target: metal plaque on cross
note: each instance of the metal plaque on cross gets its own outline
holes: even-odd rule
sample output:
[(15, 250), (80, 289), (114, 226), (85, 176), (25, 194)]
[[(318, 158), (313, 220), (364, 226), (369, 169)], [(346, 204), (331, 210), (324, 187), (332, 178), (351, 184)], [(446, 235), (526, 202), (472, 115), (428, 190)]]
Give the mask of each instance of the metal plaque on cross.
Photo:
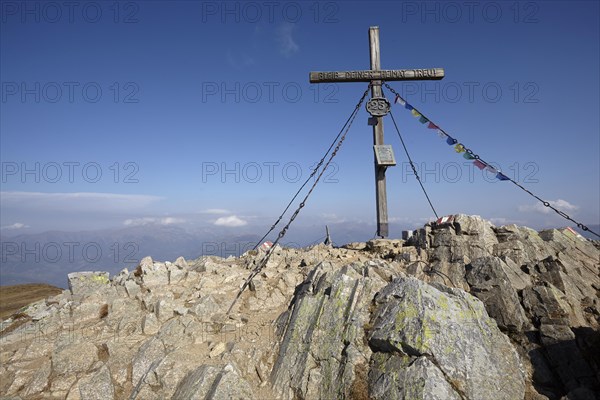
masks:
[(391, 105), (389, 101), (384, 97), (374, 97), (369, 100), (366, 105), (366, 110), (374, 117), (381, 117), (387, 115), (391, 109)]
[(374, 145), (375, 158), (377, 166), (383, 166), (387, 167), (396, 165), (396, 162), (392, 146), (390, 145)]

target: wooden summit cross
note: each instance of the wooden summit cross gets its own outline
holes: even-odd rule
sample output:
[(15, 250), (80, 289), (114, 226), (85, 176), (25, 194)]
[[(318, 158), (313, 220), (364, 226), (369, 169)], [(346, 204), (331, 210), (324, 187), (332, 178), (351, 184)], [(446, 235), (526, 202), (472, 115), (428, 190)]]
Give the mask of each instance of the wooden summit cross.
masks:
[[(382, 92), (381, 87), (382, 81), (425, 80), (438, 80), (444, 78), (444, 72), (443, 68), (421, 69), (389, 70), (380, 70), (379, 27), (369, 27), (370, 55), (371, 70), (355, 71), (323, 72), (310, 72), (310, 83), (355, 82), (372, 82), (371, 99), (367, 105), (368, 110), (374, 118), (373, 131), (374, 145), (377, 215), (377, 235), (381, 237), (387, 237), (389, 233), (388, 224), (387, 199), (385, 173), (388, 166), (395, 165), (391, 148), (384, 146), (383, 118), (389, 110), (389, 102), (382, 98)], [(388, 108), (382, 112), (377, 110), (382, 105)], [(369, 105), (374, 103), (374, 107)]]

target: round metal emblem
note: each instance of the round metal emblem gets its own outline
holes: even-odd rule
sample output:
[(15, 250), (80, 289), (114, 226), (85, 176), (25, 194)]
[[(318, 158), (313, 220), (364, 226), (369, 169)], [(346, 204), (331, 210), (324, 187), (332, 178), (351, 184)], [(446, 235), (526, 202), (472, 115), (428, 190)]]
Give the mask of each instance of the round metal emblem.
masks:
[(369, 100), (366, 105), (366, 109), (372, 116), (377, 117), (381, 117), (387, 115), (391, 108), (391, 104), (386, 98), (382, 97), (376, 97)]

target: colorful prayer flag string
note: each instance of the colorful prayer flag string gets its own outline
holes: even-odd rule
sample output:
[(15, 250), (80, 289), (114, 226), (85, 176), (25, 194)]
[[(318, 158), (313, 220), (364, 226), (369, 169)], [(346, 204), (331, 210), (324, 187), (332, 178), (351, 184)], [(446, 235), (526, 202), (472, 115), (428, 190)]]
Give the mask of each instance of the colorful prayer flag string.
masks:
[(428, 129), (435, 129), (439, 137), (446, 140), (446, 144), (453, 146), (456, 153), (461, 154), (466, 160), (474, 160), (473, 163), (478, 169), (487, 171), (495, 175), (496, 179), (503, 181), (512, 180), (507, 176), (505, 175), (499, 170), (479, 159), (479, 157), (473, 154), (473, 152), (466, 147), (456, 139), (447, 134), (444, 130), (424, 116), (423, 114), (410, 104), (397, 93), (394, 102), (394, 103), (399, 104), (411, 112), (414, 117), (419, 119), (419, 123), (426, 124)]
[[(463, 155), (464, 158), (469, 160), (474, 159), (474, 164), (480, 169), (486, 168), (487, 171), (496, 173), (496, 179), (503, 181), (510, 181), (539, 201), (543, 203), (544, 206), (554, 211), (564, 218), (574, 223), (583, 230), (591, 233), (600, 238), (600, 234), (593, 231), (583, 224), (573, 219), (562, 211), (552, 206), (549, 202), (545, 201), (528, 190), (518, 183), (502, 173), (502, 172), (490, 166), (483, 161), (469, 149), (460, 144), (465, 151)], [(428, 128), (433, 129), (437, 129), (438, 134), (442, 137), (447, 136), (448, 138), (453, 139), (450, 135), (446, 134), (443, 129), (439, 128), (430, 121)], [(403, 100), (397, 92), (386, 83), (383, 84), (394, 93), (399, 98)], [(409, 105), (411, 111), (415, 107), (410, 106)], [(406, 102), (405, 108), (409, 109)], [(457, 150), (457, 146), (455, 146), (455, 150)]]

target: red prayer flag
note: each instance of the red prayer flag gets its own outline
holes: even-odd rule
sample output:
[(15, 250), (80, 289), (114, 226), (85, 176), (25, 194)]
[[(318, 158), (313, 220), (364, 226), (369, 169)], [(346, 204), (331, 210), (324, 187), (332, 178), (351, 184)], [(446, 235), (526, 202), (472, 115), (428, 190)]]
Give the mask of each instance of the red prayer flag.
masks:
[(485, 168), (486, 166), (487, 165), (479, 160), (476, 160), (473, 162), (476, 167), (481, 170)]

